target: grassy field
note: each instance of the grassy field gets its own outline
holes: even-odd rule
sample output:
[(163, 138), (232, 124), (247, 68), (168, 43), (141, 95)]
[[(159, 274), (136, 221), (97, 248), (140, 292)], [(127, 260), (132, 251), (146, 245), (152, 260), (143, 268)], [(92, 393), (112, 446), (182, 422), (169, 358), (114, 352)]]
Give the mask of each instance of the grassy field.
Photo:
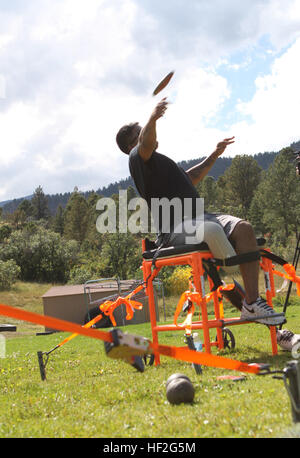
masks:
[[(102, 342), (79, 336), (52, 354), (47, 365), (47, 381), (41, 381), (37, 358), (37, 351), (48, 351), (61, 341), (68, 334), (60, 333), (44, 336), (35, 336), (43, 328), (25, 323), (17, 323), (18, 333), (6, 333), (6, 357), (0, 360), (0, 438), (7, 438), (168, 438), (267, 438), (300, 436), (300, 430), (292, 422), (290, 402), (282, 381), (274, 380), (271, 376), (261, 377), (248, 374), (242, 382), (221, 381), (216, 377), (233, 372), (204, 366), (202, 375), (197, 375), (192, 365), (162, 356), (161, 365), (147, 367), (144, 373), (139, 373), (122, 361), (112, 360), (106, 357)], [(292, 360), (290, 352), (279, 351), (277, 356), (272, 356), (268, 329), (260, 325), (250, 324), (231, 328), (235, 336), (237, 347), (233, 350), (225, 350), (219, 353), (227, 357), (244, 361), (270, 363), (273, 369), (283, 369), (287, 361)], [(51, 285), (17, 283), (12, 291), (0, 293), (0, 302), (42, 313), (41, 296)], [(174, 406), (167, 401), (165, 386), (167, 378), (177, 371), (191, 377), (196, 392), (193, 404)], [(300, 311), (300, 301), (294, 294), (287, 312), (288, 328), (299, 333)], [(160, 343), (183, 346), (183, 332), (170, 333), (166, 332), (160, 334)], [(128, 326), (125, 331), (151, 338), (150, 324)], [(178, 298), (167, 298), (168, 318)], [(236, 312), (228, 305), (225, 316), (236, 316)], [(277, 310), (281, 311), (284, 294), (276, 303)], [(14, 323), (11, 319), (1, 318), (1, 322)]]

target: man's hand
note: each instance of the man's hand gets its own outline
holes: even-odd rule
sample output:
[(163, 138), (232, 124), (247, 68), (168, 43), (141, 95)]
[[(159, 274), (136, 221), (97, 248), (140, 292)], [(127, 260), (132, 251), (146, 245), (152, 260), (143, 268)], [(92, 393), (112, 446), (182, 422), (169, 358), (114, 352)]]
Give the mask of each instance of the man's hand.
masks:
[(167, 98), (163, 98), (156, 106), (152, 114), (150, 119), (153, 121), (155, 121), (162, 117), (165, 113), (166, 109), (167, 111), (168, 103)]
[(234, 141), (233, 139), (236, 137), (232, 136), (234, 137), (224, 139), (224, 140), (218, 143), (215, 151), (214, 154), (219, 157), (221, 155), (222, 155), (225, 150), (227, 146), (235, 142)]
[(188, 174), (194, 186), (196, 186), (207, 174), (214, 164), (216, 160), (225, 150), (228, 145), (234, 143), (234, 138), (236, 137), (232, 137), (223, 140), (223, 141), (218, 143), (216, 149), (210, 156), (203, 160), (200, 164), (196, 165), (187, 171), (187, 175)]

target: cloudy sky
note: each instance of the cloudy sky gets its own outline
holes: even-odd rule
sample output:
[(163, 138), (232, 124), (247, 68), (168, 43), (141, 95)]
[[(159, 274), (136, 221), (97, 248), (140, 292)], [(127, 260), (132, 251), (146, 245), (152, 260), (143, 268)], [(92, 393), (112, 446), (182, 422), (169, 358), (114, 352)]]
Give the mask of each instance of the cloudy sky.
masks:
[[(82, 191), (100, 188), (128, 176), (128, 158), (119, 151), (115, 142), (115, 135), (121, 125), (133, 121), (146, 122), (154, 106), (162, 97), (167, 96), (171, 102), (167, 114), (158, 124), (159, 151), (170, 156), (176, 161), (201, 157), (212, 152), (217, 142), (234, 134), (237, 142), (226, 151), (225, 156), (275, 151), (300, 139), (299, 107), (300, 103), (300, 0), (140, 0), (0, 0), (0, 201), (31, 195), (39, 184), (49, 194), (72, 191), (76, 185)], [(154, 99), (151, 95), (157, 83), (172, 69), (176, 73), (169, 87)]]

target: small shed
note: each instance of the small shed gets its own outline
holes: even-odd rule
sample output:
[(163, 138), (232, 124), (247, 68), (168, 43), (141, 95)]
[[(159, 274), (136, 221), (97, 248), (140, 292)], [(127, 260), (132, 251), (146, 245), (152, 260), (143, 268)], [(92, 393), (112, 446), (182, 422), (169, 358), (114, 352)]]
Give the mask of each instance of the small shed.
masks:
[[(121, 281), (114, 280), (110, 281), (100, 280), (96, 280), (80, 285), (55, 286), (48, 290), (42, 297), (43, 303), (44, 315), (53, 317), (83, 325), (87, 314), (101, 303), (102, 298), (104, 300), (108, 299), (112, 296), (118, 297), (120, 293), (124, 296), (131, 291), (135, 280)], [(118, 306), (114, 312), (114, 316), (117, 326), (122, 326), (150, 322), (150, 317), (148, 303), (148, 298), (142, 291), (133, 298), (133, 299), (143, 304), (143, 310), (134, 310), (134, 315), (132, 320), (126, 321), (126, 310), (125, 305)], [(159, 316), (157, 298), (155, 294), (157, 320), (159, 320)], [(50, 332), (55, 330), (46, 327), (44, 332)]]

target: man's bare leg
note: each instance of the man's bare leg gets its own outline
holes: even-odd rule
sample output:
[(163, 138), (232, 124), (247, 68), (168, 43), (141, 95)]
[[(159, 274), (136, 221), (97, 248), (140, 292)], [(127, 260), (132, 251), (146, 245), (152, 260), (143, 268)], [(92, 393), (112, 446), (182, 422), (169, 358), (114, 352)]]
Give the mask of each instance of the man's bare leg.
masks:
[[(246, 221), (240, 221), (236, 226), (231, 235), (229, 239), (233, 244), (235, 248), (236, 254), (241, 254), (253, 251), (258, 251), (258, 248), (254, 231), (250, 223)], [(258, 299), (259, 293), (258, 285), (259, 275), (259, 261), (255, 261), (247, 263), (240, 265), (240, 271), (243, 279), (246, 295), (246, 302), (250, 304)]]
[[(251, 319), (256, 316), (258, 322), (270, 326), (274, 326), (279, 325), (285, 322), (285, 317), (276, 315), (273, 309), (269, 306), (265, 300), (259, 297), (258, 279), (259, 275), (259, 261), (254, 261), (240, 265), (240, 269), (243, 279), (245, 288), (246, 296), (245, 300), (249, 307), (243, 304), (241, 315), (241, 319)], [(241, 221), (236, 226), (230, 238), (232, 243), (234, 243), (237, 254), (241, 254), (253, 251), (258, 251), (258, 248), (255, 235), (251, 224), (245, 221)], [(260, 316), (264, 315), (263, 318)]]

